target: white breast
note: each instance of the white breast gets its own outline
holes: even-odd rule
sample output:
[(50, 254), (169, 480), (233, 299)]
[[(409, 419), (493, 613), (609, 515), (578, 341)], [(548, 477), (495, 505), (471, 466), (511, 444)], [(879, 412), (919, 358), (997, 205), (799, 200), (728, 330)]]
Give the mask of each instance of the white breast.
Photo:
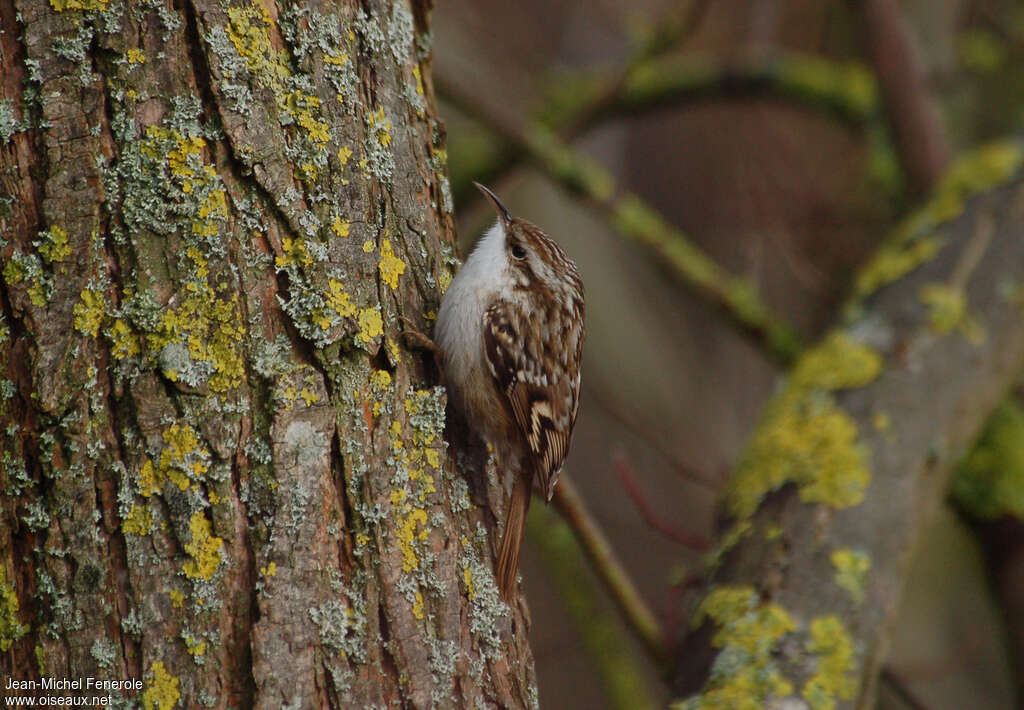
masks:
[(455, 394), (463, 391), (487, 372), (483, 345), (483, 322), (485, 310), (495, 298), (496, 294), (510, 289), (511, 279), (507, 269), (504, 229), (499, 219), (481, 238), (465, 263), (452, 281), (443, 298), (437, 320), (434, 339), (444, 355), (444, 375), (450, 389), (454, 386)]

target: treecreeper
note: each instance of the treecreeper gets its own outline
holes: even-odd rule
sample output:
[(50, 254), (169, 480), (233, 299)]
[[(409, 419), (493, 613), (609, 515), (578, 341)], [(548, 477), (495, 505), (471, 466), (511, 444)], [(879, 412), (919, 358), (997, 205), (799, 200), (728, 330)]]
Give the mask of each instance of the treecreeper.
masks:
[(534, 480), (547, 501), (551, 500), (570, 444), (579, 404), (581, 362), (585, 333), (583, 284), (576, 266), (556, 242), (533, 223), (512, 216), (497, 196), (486, 187), (476, 184), (498, 212), (498, 220), (482, 237), (447, 289), (440, 306), (434, 337), (451, 404), (461, 413), (469, 427), (492, 447), (508, 502), (497, 562), (497, 581), (504, 600), (509, 601), (515, 593), (520, 554)]

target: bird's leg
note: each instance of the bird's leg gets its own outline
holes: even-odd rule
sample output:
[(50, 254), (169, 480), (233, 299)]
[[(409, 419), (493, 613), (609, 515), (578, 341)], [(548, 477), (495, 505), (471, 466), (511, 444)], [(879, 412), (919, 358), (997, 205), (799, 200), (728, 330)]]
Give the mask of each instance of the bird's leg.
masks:
[(399, 315), (397, 319), (405, 326), (405, 330), (400, 331), (400, 335), (406, 338), (407, 343), (411, 348), (429, 351), (437, 359), (440, 355), (440, 350), (438, 346), (430, 337), (426, 335), (409, 319), (404, 316)]

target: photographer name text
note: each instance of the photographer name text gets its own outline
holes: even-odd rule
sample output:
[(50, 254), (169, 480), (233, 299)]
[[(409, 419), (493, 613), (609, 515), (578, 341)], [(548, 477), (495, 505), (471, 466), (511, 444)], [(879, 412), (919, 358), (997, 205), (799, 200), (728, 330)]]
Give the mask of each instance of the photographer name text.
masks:
[(55, 690), (104, 691), (118, 690), (139, 691), (143, 688), (143, 682), (137, 679), (115, 680), (89, 677), (83, 678), (68, 678), (44, 677), (38, 680), (19, 680), (12, 678), (6, 678), (5, 690), (16, 690), (51, 691)]

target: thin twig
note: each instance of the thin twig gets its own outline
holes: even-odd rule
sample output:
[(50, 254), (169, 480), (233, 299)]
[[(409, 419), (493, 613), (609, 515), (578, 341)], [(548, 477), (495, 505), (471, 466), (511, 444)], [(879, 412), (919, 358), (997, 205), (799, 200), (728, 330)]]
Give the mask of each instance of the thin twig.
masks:
[(614, 462), (617, 476), (643, 519), (648, 525), (668, 539), (692, 550), (703, 551), (707, 549), (709, 541), (701, 535), (688, 532), (663, 520), (655, 513), (639, 488), (631, 466), (622, 454), (617, 452), (614, 456)]
[(696, 468), (688, 465), (682, 461), (652, 432), (650, 427), (639, 420), (635, 415), (612, 403), (608, 397), (590, 390), (587, 402), (594, 402), (625, 429), (643, 442), (667, 462), (674, 472), (684, 479), (692, 482), (714, 492), (718, 492), (721, 488), (724, 480), (703, 472)]
[(555, 490), (553, 502), (557, 510), (568, 524), (584, 552), (630, 626), (643, 643), (653, 658), (662, 664), (668, 660), (668, 650), (661, 625), (615, 554), (609, 541), (586, 507), (570, 478), (563, 473)]
[(567, 614), (596, 670), (596, 674), (604, 686), (609, 707), (619, 710), (654, 710), (660, 706), (620, 620), (599, 598), (597, 584), (579, 551), (580, 541), (566, 521), (544, 506), (535, 504), (531, 509), (528, 521), (530, 546), (538, 552), (556, 590), (564, 602)]
[(854, 4), (861, 9), (867, 55), (875, 71), (888, 119), (895, 136), (897, 152), (915, 193), (922, 194), (929, 192), (944, 174), (953, 153), (944, 130), (940, 109), (930, 91), (920, 51), (899, 3), (894, 0), (860, 0)]

